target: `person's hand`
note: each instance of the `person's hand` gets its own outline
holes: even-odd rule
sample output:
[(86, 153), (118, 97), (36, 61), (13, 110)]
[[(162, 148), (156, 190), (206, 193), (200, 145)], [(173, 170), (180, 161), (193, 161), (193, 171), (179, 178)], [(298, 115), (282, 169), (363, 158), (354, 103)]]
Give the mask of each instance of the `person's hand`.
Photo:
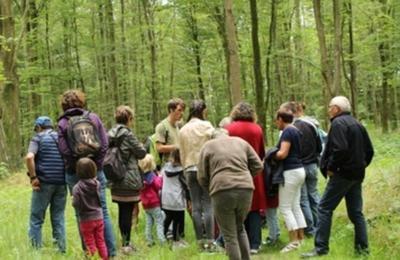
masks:
[(36, 178), (32, 180), (31, 183), (32, 189), (35, 191), (39, 191), (40, 189), (40, 182), (38, 178)]
[(335, 174), (333, 172), (328, 170), (327, 172), (327, 176), (330, 177), (331, 177)]

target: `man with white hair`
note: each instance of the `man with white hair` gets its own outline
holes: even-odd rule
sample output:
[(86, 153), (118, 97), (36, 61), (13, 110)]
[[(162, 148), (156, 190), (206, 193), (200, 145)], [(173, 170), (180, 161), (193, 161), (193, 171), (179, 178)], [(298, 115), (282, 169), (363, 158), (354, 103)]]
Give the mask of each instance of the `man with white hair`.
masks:
[(319, 221), (317, 225), (314, 244), (315, 248), (310, 252), (302, 254), (302, 258), (314, 257), (328, 254), (329, 250), (329, 241), (333, 212), (339, 204), (342, 199), (345, 198), (347, 211), (349, 218), (354, 225), (355, 231), (354, 247), (357, 254), (369, 254), (367, 229), (366, 224), (362, 210), (363, 205), (362, 192), (362, 184), (365, 174), (365, 169), (371, 161), (374, 153), (372, 145), (366, 129), (355, 118), (350, 115), (351, 107), (349, 100), (343, 96), (336, 96), (329, 102), (329, 114), (331, 121), (331, 126), (328, 137), (326, 148), (321, 160), (321, 171), (325, 177), (330, 177), (318, 208), (318, 217)]

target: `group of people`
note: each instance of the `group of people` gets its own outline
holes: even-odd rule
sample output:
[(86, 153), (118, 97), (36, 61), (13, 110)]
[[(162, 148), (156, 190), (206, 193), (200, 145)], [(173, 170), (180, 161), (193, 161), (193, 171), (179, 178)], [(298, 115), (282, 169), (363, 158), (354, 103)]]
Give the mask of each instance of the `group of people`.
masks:
[[(365, 174), (365, 169), (372, 160), (373, 152), (372, 144), (364, 127), (350, 115), (351, 107), (347, 98), (340, 96), (333, 98), (328, 106), (331, 125), (323, 152), (324, 141), (318, 123), (313, 118), (304, 116), (304, 105), (296, 102), (287, 102), (281, 105), (276, 114), (276, 125), (281, 132), (278, 145), (265, 152), (264, 134), (257, 122), (256, 113), (250, 104), (241, 102), (234, 106), (229, 116), (216, 129), (207, 119), (207, 106), (203, 100), (191, 101), (187, 122), (182, 126), (182, 120), (186, 105), (182, 99), (174, 98), (167, 103), (168, 116), (158, 124), (152, 137), (157, 154), (150, 154), (131, 130), (135, 115), (129, 106), (119, 106), (115, 112), (116, 125), (107, 132), (99, 117), (94, 113), (86, 110), (85, 94), (78, 90), (68, 90), (62, 95), (61, 104), (64, 113), (58, 120), (58, 129), (54, 131), (51, 119), (46, 116), (39, 116), (35, 122), (35, 135), (30, 142), (26, 162), (33, 191), (31, 203), (29, 237), (33, 247), (40, 248), (42, 244), (41, 230), (46, 210), (49, 206), (54, 239), (60, 252), (66, 251), (64, 215), (68, 187), (72, 195), (83, 248), (89, 256), (98, 252), (103, 260), (117, 255), (117, 247), (106, 202), (106, 186), (111, 189), (112, 201), (118, 204), (118, 224), (121, 237), (122, 253), (128, 254), (136, 250), (131, 241), (132, 218), (141, 201), (146, 217), (145, 237), (148, 246), (154, 246), (151, 226), (155, 225), (159, 244), (166, 244), (170, 238), (174, 248), (185, 247), (185, 209), (189, 212), (193, 224), (196, 241), (200, 251), (215, 251), (222, 244), (230, 259), (250, 259), (250, 254), (257, 254), (262, 244), (261, 231), (264, 218), (267, 224), (269, 233), (265, 243), (275, 245), (280, 235), (277, 212), (279, 208), (289, 234), (289, 242), (280, 252), (285, 253), (299, 248), (307, 235), (315, 238), (315, 249), (301, 256), (308, 257), (328, 254), (332, 214), (341, 200), (345, 198), (349, 217), (355, 226), (355, 250), (359, 253), (368, 253), (367, 229), (362, 211), (361, 185)], [(126, 172), (122, 180), (115, 181), (107, 180), (103, 171), (103, 161), (108, 148), (117, 144)], [(324, 176), (329, 178), (325, 192), (320, 201), (317, 186), (318, 163)]]

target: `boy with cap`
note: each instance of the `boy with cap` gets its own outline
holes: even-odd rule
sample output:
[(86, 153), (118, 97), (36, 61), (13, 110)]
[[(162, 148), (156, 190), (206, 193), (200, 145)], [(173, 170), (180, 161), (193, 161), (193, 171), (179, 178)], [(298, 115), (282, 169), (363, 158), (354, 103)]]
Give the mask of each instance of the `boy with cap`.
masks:
[(50, 216), (53, 230), (52, 234), (59, 251), (65, 253), (65, 228), (64, 213), (65, 209), (67, 192), (65, 182), (64, 163), (61, 154), (59, 153), (57, 141), (58, 139), (57, 132), (54, 131), (52, 122), (50, 118), (46, 116), (40, 116), (35, 120), (34, 127), (35, 134), (31, 140), (29, 145), (28, 152), (25, 159), (29, 177), (32, 188), (32, 194), (30, 215), (29, 228), (29, 238), (34, 248), (40, 248), (42, 244), (41, 229), (44, 222), (46, 210), (50, 204)]

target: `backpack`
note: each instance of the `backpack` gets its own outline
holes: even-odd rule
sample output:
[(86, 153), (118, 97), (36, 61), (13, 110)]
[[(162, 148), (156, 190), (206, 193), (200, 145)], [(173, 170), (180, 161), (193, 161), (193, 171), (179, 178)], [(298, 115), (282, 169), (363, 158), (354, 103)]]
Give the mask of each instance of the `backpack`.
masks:
[(90, 120), (89, 116), (90, 112), (86, 111), (81, 115), (77, 115), (68, 117), (67, 135), (67, 139), (68, 145), (74, 156), (80, 158), (85, 157), (89, 157), (93, 158), (99, 153), (101, 146), (98, 129), (94, 123)]
[[(104, 158), (103, 165), (103, 170), (105, 174), (107, 180), (114, 182), (119, 182), (123, 180), (125, 176), (127, 171), (124, 163), (122, 157), (120, 147), (126, 135), (122, 135), (114, 140), (110, 141), (109, 146)], [(116, 137), (119, 131), (123, 128), (117, 130)]]

